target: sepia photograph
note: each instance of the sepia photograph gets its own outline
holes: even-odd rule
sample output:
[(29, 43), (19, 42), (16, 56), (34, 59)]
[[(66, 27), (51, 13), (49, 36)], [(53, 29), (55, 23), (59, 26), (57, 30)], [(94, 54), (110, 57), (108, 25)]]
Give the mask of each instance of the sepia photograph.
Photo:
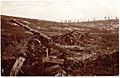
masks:
[(119, 0), (1, 0), (0, 16), (1, 18), (1, 30), (0, 28), (1, 34), (1, 53), (1, 76), (13, 76), (17, 77), (36, 76), (50, 76), (54, 77), (85, 76), (119, 76)]

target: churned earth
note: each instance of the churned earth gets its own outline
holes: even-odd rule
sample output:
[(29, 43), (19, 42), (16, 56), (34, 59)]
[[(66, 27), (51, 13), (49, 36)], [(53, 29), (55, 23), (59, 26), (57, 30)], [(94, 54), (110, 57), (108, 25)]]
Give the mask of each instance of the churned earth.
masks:
[[(35, 76), (41, 76), (45, 75), (46, 76), (51, 75), (49, 76), (54, 76), (53, 72), (47, 73), (46, 73), (42, 71), (46, 69), (43, 69), (41, 63), (42, 56), (39, 56), (39, 51), (42, 47), (34, 46), (38, 49), (35, 49), (29, 50), (27, 44), (31, 37), (34, 36), (31, 32), (27, 31), (10, 20), (15, 19), (24, 24), (52, 38), (53, 42), (57, 43), (67, 50), (66, 51), (66, 52), (53, 48), (52, 47), (51, 52), (49, 55), (56, 58), (56, 57), (60, 59), (64, 59), (64, 63), (63, 64), (58, 66), (56, 64), (56, 67), (60, 67), (66, 74), (63, 76), (114, 76), (119, 75), (119, 27), (119, 20), (117, 19), (103, 20), (84, 22), (77, 22), (65, 23), (48, 21), (36, 19), (32, 19), (16, 17), (1, 15), (1, 72), (2, 76), (9, 76), (11, 68), (12, 68), (19, 54), (27, 54), (27, 52), (31, 53), (31, 55), (25, 55), (26, 60), (18, 74), (20, 76)], [(38, 53), (33, 57), (32, 53), (38, 51)], [(71, 49), (67, 47), (73, 47), (75, 46), (78, 48)], [(59, 73), (59, 68), (58, 71)]]

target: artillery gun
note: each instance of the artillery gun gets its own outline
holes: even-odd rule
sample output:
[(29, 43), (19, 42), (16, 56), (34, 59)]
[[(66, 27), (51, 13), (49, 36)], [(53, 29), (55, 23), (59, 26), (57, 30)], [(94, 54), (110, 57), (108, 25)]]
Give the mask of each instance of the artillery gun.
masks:
[[(41, 64), (41, 71), (42, 69), (41, 73), (42, 75), (46, 74), (44, 75), (48, 74), (46, 75), (51, 75), (55, 74), (53, 75), (60, 73), (62, 75), (64, 74), (65, 76), (65, 71), (59, 66), (62, 65), (63, 65), (64, 61), (64, 59), (60, 59), (55, 56), (51, 56), (51, 51), (52, 47), (54, 49), (60, 50), (59, 51), (69, 55), (77, 54), (75, 53), (74, 53), (67, 49), (73, 49), (82, 50), (85, 48), (74, 45), (62, 45), (53, 41), (53, 38), (51, 38), (44, 34), (36, 30), (31, 28), (27, 25), (25, 25), (18, 21), (14, 19), (12, 20), (10, 20), (14, 23), (15, 23), (26, 30), (33, 33), (33, 35), (29, 40), (27, 45), (27, 49), (26, 56), (33, 57), (28, 59), (32, 59), (31, 60), (37, 57), (40, 59), (34, 60), (38, 62), (40, 61), (42, 62), (37, 64)], [(17, 59), (11, 70), (10, 75), (17, 75), (18, 71), (21, 69), (22, 65), (27, 59), (23, 57), (20, 56), (19, 59)], [(66, 35), (73, 33), (74, 31), (71, 32), (63, 35), (63, 37)], [(33, 65), (36, 63), (32, 63)], [(21, 61), (22, 59), (22, 63)]]

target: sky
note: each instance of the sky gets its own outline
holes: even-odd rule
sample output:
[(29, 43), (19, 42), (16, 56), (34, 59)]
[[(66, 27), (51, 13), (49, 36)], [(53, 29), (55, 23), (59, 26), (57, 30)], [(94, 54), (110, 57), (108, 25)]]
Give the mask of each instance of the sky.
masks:
[(107, 17), (114, 18), (119, 16), (119, 0), (2, 0), (1, 3), (1, 14), (4, 15), (16, 16), (20, 17), (33, 18), (45, 20), (55, 21), (68, 20), (72, 20), (79, 19), (80, 21), (89, 20), (87, 19), (92, 20), (93, 18), (97, 20), (100, 19), (104, 19), (104, 17)]

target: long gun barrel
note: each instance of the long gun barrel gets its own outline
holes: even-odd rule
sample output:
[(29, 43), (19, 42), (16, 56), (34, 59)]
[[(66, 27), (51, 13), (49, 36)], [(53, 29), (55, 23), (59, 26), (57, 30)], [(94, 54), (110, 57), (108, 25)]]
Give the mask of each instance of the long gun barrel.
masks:
[(48, 40), (51, 40), (51, 38), (46, 35), (42, 33), (37, 31), (37, 30), (31, 28), (27, 25), (25, 25), (21, 23), (14, 19), (11, 20), (11, 21), (17, 24), (22, 27), (26, 30), (33, 33), (34, 35), (38, 35), (37, 34)]

